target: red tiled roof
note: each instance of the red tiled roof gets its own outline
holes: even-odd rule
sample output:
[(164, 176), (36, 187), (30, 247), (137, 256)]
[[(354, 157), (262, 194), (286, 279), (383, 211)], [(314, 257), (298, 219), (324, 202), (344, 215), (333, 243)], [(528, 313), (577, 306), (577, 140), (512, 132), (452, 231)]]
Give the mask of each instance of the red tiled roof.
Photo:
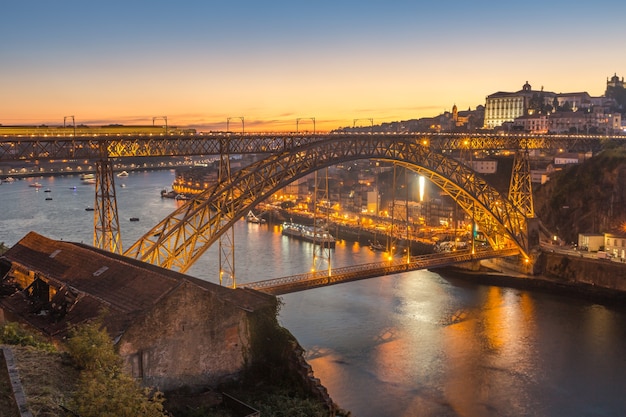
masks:
[(151, 271), (141, 265), (136, 265), (137, 261), (80, 244), (52, 240), (31, 231), (6, 253), (5, 257), (39, 273), (43, 276), (60, 284), (65, 284), (81, 292), (87, 293), (122, 312), (127, 313), (138, 310), (144, 310), (153, 304), (161, 297), (178, 285), (183, 278), (182, 273), (175, 277), (168, 274)]
[[(28, 317), (29, 321), (51, 335), (64, 331), (68, 323), (76, 324), (96, 317), (103, 307), (109, 311), (105, 324), (112, 336), (120, 334), (133, 319), (149, 310), (156, 304), (185, 281), (192, 283), (200, 290), (210, 291), (219, 297), (243, 309), (252, 310), (266, 305), (273, 297), (256, 292), (228, 288), (126, 257), (108, 252), (83, 244), (49, 239), (34, 232), (30, 232), (15, 245), (4, 254), (4, 258), (44, 277), (56, 288), (66, 286), (79, 295), (79, 300), (64, 318), (62, 323), (51, 323), (51, 319)], [(2, 300), (2, 305), (19, 315), (28, 314), (28, 306), (20, 292)]]

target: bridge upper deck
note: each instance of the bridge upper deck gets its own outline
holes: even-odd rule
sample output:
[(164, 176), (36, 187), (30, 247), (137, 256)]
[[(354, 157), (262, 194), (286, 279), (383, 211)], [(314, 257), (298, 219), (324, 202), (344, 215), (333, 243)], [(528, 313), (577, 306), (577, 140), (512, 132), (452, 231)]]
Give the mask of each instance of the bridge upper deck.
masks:
[(626, 136), (584, 135), (548, 135), (481, 133), (338, 133), (243, 133), (239, 134), (222, 132), (214, 133), (196, 133), (180, 132), (157, 134), (150, 133), (86, 134), (28, 135), (12, 133), (0, 130), (0, 161), (17, 160), (62, 159), (84, 159), (140, 157), (180, 156), (235, 154), (251, 154), (274, 153), (320, 141), (346, 140), (357, 141), (364, 139), (386, 141), (395, 138), (402, 140), (413, 140), (438, 151), (471, 150), (484, 150), (551, 149), (582, 152), (598, 150), (605, 141), (626, 141)]

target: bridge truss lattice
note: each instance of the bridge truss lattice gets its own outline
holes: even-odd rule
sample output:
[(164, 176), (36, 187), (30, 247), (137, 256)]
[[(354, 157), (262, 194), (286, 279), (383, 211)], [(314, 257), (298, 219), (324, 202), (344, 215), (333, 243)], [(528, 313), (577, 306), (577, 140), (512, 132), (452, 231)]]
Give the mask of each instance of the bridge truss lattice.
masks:
[(229, 228), (253, 207), (286, 185), (308, 174), (329, 166), (361, 159), (372, 159), (396, 163), (424, 176), (452, 197), (464, 211), (470, 214), (485, 233), (492, 248), (517, 247), (524, 258), (529, 258), (528, 230), (525, 214), (507, 198), (503, 196), (469, 167), (431, 148), (429, 144), (410, 139), (380, 136), (365, 136), (355, 140), (346, 140), (342, 138), (327, 138), (284, 149), (232, 174), (230, 182), (220, 182), (176, 210), (131, 246), (124, 254), (156, 265), (184, 272)]

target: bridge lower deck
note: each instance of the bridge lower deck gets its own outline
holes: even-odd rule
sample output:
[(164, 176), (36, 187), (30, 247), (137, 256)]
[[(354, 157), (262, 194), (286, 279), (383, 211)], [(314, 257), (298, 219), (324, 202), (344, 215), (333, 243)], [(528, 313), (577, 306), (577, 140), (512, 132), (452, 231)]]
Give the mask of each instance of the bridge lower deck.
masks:
[(408, 262), (404, 259), (397, 259), (375, 263), (337, 268), (330, 271), (324, 270), (285, 277), (243, 284), (239, 287), (249, 288), (274, 295), (279, 295), (346, 282), (411, 271), (425, 269), (437, 268), (498, 257), (514, 256), (519, 254), (519, 249), (484, 250), (473, 253), (469, 251), (461, 251), (424, 255), (411, 257)]

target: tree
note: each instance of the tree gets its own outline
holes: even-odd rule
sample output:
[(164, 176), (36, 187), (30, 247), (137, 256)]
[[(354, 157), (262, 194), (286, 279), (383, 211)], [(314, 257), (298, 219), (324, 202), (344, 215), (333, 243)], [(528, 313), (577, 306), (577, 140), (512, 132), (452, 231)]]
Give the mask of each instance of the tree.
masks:
[(81, 373), (77, 389), (69, 407), (73, 412), (83, 417), (160, 417), (167, 416), (163, 408), (164, 397), (160, 392), (150, 393), (150, 389), (142, 389), (133, 378), (117, 369), (109, 369), (108, 371), (98, 370), (86, 370)]
[(160, 417), (167, 416), (163, 407), (164, 397), (160, 392), (141, 387), (133, 378), (125, 373), (122, 368), (122, 360), (115, 352), (114, 346), (106, 330), (102, 327), (101, 320), (97, 320), (91, 323), (84, 324), (71, 329), (67, 347), (69, 353), (77, 365), (82, 369), (77, 389), (67, 407), (82, 417)]

